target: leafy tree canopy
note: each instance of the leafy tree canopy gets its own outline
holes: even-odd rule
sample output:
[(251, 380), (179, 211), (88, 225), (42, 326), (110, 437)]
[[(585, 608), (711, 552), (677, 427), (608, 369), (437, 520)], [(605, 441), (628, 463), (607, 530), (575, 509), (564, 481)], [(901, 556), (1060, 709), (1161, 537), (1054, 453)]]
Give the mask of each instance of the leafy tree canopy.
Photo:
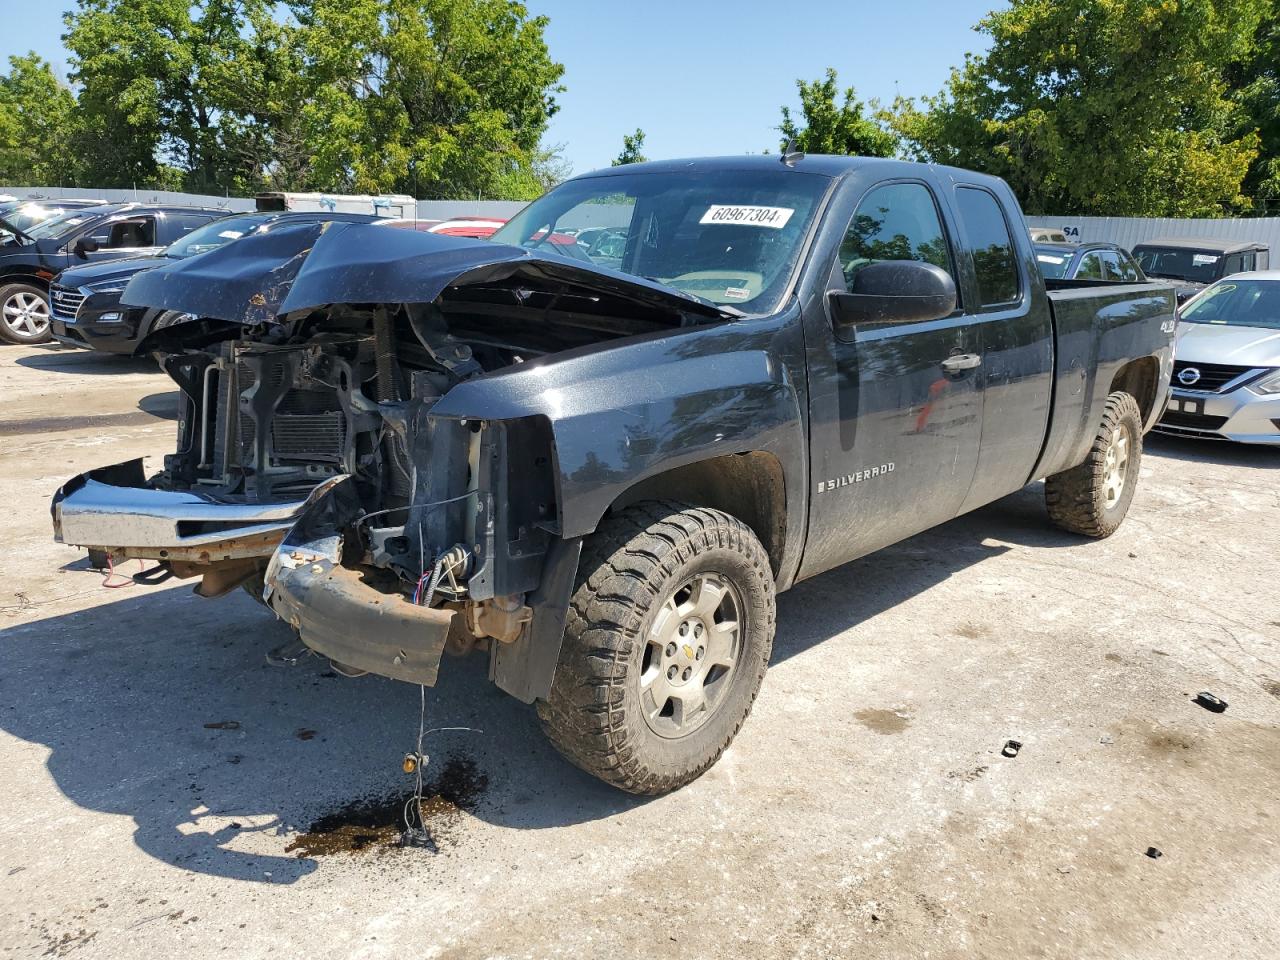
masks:
[(1012, 0), (1010, 8), (989, 14), (977, 27), (991, 37), (991, 51), (954, 70), (945, 91), (920, 103), (896, 102), (894, 124), (915, 157), (985, 170), (1008, 179), (1030, 213), (1172, 216), (1212, 216), (1247, 205), (1240, 187), (1259, 150), (1259, 138), (1245, 123), (1225, 79), (1228, 69), (1250, 58), (1260, 24), (1274, 0)]
[[(518, 0), (81, 0), (65, 18), (74, 94), (38, 59), (17, 58), (0, 82), (0, 176), (9, 180), (241, 193), (264, 189), (407, 193), (437, 198), (532, 197), (567, 172), (558, 148), (544, 150), (540, 140), (556, 107), (563, 67), (551, 58), (544, 39), (547, 18), (531, 16)], [(68, 148), (39, 155), (25, 146), (38, 136)]]
[(19, 183), (26, 185), (59, 185), (65, 182), (66, 172), (71, 165), (71, 147), (66, 138), (76, 100), (69, 88), (58, 79), (47, 62), (33, 54), (9, 57), (9, 74), (0, 76), (0, 182)]
[(648, 158), (643, 155), (643, 150), (645, 138), (645, 132), (638, 127), (633, 134), (623, 136), (623, 148), (619, 155), (612, 162), (611, 166), (618, 166), (640, 162), (645, 162)]
[(873, 118), (866, 115), (864, 104), (856, 98), (854, 87), (845, 88), (841, 100), (836, 71), (828, 67), (824, 79), (809, 82), (796, 80), (800, 101), (800, 117), (795, 119), (789, 107), (781, 107), (782, 121), (777, 129), (782, 133), (781, 147), (793, 138), (802, 152), (817, 154), (836, 154), (887, 157), (893, 154), (897, 146), (897, 137)]

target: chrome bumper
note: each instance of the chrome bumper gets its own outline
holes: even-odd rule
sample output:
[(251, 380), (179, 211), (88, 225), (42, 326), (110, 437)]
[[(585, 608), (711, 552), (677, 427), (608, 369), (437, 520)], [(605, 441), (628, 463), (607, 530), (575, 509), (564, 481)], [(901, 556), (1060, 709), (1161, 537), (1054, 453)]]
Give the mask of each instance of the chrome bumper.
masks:
[(1229, 440), (1243, 443), (1280, 445), (1280, 395), (1262, 396), (1243, 386), (1221, 393), (1172, 388), (1169, 405), (1154, 429), (1159, 432), (1178, 436)]
[(313, 490), (308, 500), (263, 504), (228, 503), (200, 493), (157, 490), (147, 486), (141, 458), (83, 473), (62, 486), (55, 494), (51, 508), (55, 541), (107, 551), (117, 556), (201, 563), (269, 556), (307, 503), (342, 478), (333, 478)]

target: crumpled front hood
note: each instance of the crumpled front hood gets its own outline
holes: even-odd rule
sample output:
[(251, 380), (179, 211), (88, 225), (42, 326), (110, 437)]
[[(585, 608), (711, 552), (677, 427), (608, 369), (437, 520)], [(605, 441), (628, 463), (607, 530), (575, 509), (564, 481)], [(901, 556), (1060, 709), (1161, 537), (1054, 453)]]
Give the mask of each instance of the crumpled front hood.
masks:
[(1185, 322), (1179, 323), (1175, 354), (1178, 360), (1190, 362), (1223, 364), (1250, 367), (1267, 367), (1280, 366), (1280, 330), (1257, 327)]
[(56, 282), (65, 287), (77, 288), (89, 285), (96, 285), (116, 280), (124, 281), (143, 270), (174, 263), (173, 259), (162, 257), (140, 257), (127, 259), (102, 261), (68, 268), (60, 274)]
[(126, 305), (167, 309), (206, 318), (249, 324), (273, 321), (282, 315), (339, 304), (431, 303), (450, 287), (504, 284), (519, 299), (519, 279), (560, 281), (574, 287), (704, 319), (724, 319), (738, 314), (653, 282), (573, 260), (505, 244), (362, 224), (326, 222), (277, 228), (265, 234), (255, 234), (197, 256), (135, 275), (121, 299)]

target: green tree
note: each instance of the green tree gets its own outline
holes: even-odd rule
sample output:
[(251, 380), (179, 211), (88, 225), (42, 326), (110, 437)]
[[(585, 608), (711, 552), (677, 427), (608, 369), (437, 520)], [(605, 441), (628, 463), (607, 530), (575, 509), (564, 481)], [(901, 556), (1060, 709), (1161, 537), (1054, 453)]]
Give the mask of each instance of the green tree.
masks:
[(1245, 178), (1243, 191), (1255, 200), (1255, 212), (1275, 214), (1280, 211), (1280, 0), (1273, 0), (1270, 13), (1264, 17), (1259, 27), (1252, 56), (1228, 73), (1228, 80), (1238, 91), (1238, 99), (1245, 113), (1242, 133), (1257, 130), (1260, 140), (1260, 149)]
[(946, 89), (936, 97), (895, 102), (894, 124), (906, 142), (909, 156), (989, 171), (1008, 179), (1029, 213), (1170, 216), (1214, 215), (1246, 205), (1240, 186), (1258, 151), (1258, 135), (1242, 128), (1241, 115), (1224, 78), (1225, 71), (1250, 56), (1259, 24), (1274, 0), (1053, 0), (1012, 0), (1010, 8), (989, 14), (977, 27), (992, 38), (989, 52), (954, 69)]
[(618, 166), (647, 161), (643, 153), (645, 134), (641, 128), (637, 128), (633, 134), (623, 136), (623, 148), (619, 155), (612, 161), (611, 166)]
[(250, 192), (262, 188), (359, 192), (411, 192), (425, 197), (537, 196), (563, 165), (539, 144), (555, 105), (563, 68), (550, 58), (543, 35), (547, 22), (514, 0), (78, 0), (78, 9), (65, 16), (73, 79), (79, 87), (77, 153), (85, 159), (89, 180), (100, 186), (184, 187), (198, 192)]
[(65, 16), (68, 32), (63, 39), (72, 56), (72, 79), (80, 86), (79, 111), (83, 121), (81, 153), (96, 184), (104, 186), (182, 186), (205, 193), (239, 186), (227, 156), (223, 124), (234, 124), (236, 118), (218, 98), (227, 77), (236, 74), (260, 75), (265, 68), (255, 55), (262, 54), (252, 27), (271, 22), (272, 0), (79, 0), (79, 9)]
[(29, 185), (67, 185), (76, 182), (77, 166), (72, 148), (75, 99), (70, 89), (56, 77), (50, 65), (34, 53), (23, 56), (10, 56), (8, 73), (0, 76), (0, 182)]
[(557, 107), (555, 100), (564, 67), (551, 59), (544, 38), (547, 18), (529, 16), (525, 7), (514, 0), (309, 0), (293, 4), (301, 47), (300, 135), (310, 151), (313, 181), (335, 189), (363, 192), (404, 191), (442, 199), (492, 196), (533, 197), (539, 192), (536, 166), (541, 137)]
[(854, 87), (843, 90), (843, 99), (838, 103), (839, 90), (836, 70), (827, 68), (824, 79), (811, 81), (796, 80), (800, 101), (800, 119), (795, 118), (788, 106), (781, 107), (782, 121), (777, 129), (783, 134), (781, 145), (784, 149), (787, 142), (794, 139), (802, 152), (817, 154), (833, 154), (889, 157), (896, 151), (897, 137), (874, 118), (866, 115), (864, 102), (857, 100)]

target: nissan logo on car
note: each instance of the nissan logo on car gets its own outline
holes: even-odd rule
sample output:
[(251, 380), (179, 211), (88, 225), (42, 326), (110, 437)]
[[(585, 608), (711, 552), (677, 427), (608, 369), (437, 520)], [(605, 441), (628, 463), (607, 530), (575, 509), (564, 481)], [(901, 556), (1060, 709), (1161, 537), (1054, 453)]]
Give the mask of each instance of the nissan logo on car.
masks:
[(1201, 377), (1201, 373), (1197, 368), (1191, 367), (1187, 367), (1180, 371), (1177, 375), (1179, 382), (1185, 386), (1191, 386), (1197, 383)]

